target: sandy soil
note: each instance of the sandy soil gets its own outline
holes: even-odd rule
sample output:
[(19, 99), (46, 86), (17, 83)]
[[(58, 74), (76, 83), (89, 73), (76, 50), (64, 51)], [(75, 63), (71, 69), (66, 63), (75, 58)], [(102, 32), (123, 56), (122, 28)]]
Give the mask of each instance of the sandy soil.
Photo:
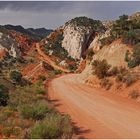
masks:
[(51, 81), (49, 85), (49, 95), (51, 99), (56, 107), (60, 112), (69, 114), (71, 117), (73, 122), (77, 128), (76, 129), (76, 138), (140, 138), (140, 104), (136, 102), (133, 100), (120, 97), (113, 94), (106, 93), (102, 91), (99, 91), (91, 87), (87, 86), (83, 84), (80, 84), (76, 77), (79, 75), (71, 74), (67, 74), (69, 75), (62, 76)]

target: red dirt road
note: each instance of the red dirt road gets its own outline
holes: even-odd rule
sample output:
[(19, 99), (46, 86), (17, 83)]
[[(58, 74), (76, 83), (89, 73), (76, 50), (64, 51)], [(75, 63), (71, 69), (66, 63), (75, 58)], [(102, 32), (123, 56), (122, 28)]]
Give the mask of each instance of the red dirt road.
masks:
[(80, 129), (77, 133), (76, 137), (79, 138), (127, 138), (140, 138), (140, 105), (134, 101), (132, 100), (127, 99), (110, 94), (99, 91), (91, 87), (79, 83), (76, 79), (77, 75), (73, 74), (69, 74), (69, 75), (62, 76), (51, 81), (49, 87), (49, 95), (52, 100), (53, 100), (56, 107), (60, 112), (66, 113), (70, 115), (72, 119), (76, 126), (78, 126)]
[(39, 58), (43, 61), (44, 61), (50, 65), (55, 69), (60, 70), (64, 72), (68, 73), (71, 72), (67, 69), (61, 67), (55, 64), (55, 62), (50, 59), (49, 56), (46, 55), (41, 49), (39, 43), (36, 43), (36, 48), (38, 53), (41, 57)]

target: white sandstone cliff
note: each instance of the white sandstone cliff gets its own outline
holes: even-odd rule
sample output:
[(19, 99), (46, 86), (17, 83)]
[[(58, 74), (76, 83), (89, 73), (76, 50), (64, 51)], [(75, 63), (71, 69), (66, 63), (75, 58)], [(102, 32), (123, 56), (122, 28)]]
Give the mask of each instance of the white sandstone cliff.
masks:
[(64, 38), (62, 42), (62, 47), (64, 47), (68, 52), (70, 56), (76, 59), (80, 59), (80, 58), (82, 54), (82, 51), (86, 48), (84, 48), (86, 45), (86, 41), (88, 41), (88, 39), (89, 39), (92, 34), (93, 36), (93, 32), (92, 30), (85, 27), (76, 27), (70, 24), (65, 26), (64, 27), (64, 31), (63, 31), (64, 33), (63, 34)]

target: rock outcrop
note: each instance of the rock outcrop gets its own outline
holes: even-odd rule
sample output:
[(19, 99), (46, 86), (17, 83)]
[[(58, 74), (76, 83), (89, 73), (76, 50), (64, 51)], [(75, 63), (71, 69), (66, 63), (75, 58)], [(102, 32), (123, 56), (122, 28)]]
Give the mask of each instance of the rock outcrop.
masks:
[[(101, 22), (92, 20), (85, 17), (80, 17), (73, 19), (65, 24), (64, 28), (64, 32), (63, 34), (64, 38), (62, 42), (62, 47), (64, 47), (68, 52), (70, 56), (76, 59), (85, 58), (86, 54), (86, 51), (95, 37), (97, 32), (99, 32), (103, 31), (104, 28)], [(96, 27), (98, 27), (99, 25), (100, 29)], [(85, 24), (86, 22), (86, 26)]]
[(110, 36), (110, 28), (108, 28), (108, 30), (107, 28), (105, 32), (96, 33), (95, 37), (89, 46), (89, 49), (93, 49), (93, 50), (95, 53), (99, 51), (100, 50), (102, 46), (101, 39), (105, 38), (106, 37)]
[[(121, 67), (126, 67), (128, 70), (128, 61), (127, 63), (125, 59), (126, 57), (126, 53), (129, 49), (130, 54), (131, 53), (135, 45), (127, 42), (127, 44), (122, 37), (118, 38), (116, 36), (115, 40), (112, 35), (113, 32), (112, 31), (113, 24), (117, 23), (115, 22), (117, 21), (106, 21), (102, 23), (106, 29), (107, 30), (103, 33), (98, 33), (93, 40), (90, 45), (89, 48), (90, 49), (94, 52), (94, 56), (93, 54), (90, 59), (86, 65), (85, 69), (83, 71), (80, 76), (81, 79), (83, 79), (83, 81), (87, 81), (85, 80), (92, 75), (93, 75), (93, 71), (94, 71), (92, 66), (92, 62), (95, 60), (101, 60), (105, 59), (109, 65), (110, 64), (113, 68), (114, 66)], [(135, 20), (132, 22), (137, 22), (139, 23), (140, 16), (140, 12), (136, 13), (131, 16), (128, 16), (128, 20)], [(105, 40), (103, 39), (107, 39), (106, 41), (109, 41), (106, 43), (104, 43)], [(139, 31), (139, 29), (135, 30), (138, 31)], [(138, 34), (137, 36), (139, 36)], [(101, 41), (102, 39), (102, 42)]]
[(10, 36), (1, 32), (0, 35), (0, 51), (2, 52), (6, 52), (4, 51), (8, 52), (9, 55), (13, 57), (19, 57), (21, 53), (19, 47), (20, 49), (19, 44), (14, 40), (16, 39), (14, 39)]
[(129, 51), (130, 47), (127, 45), (123, 43), (122, 42), (121, 40), (117, 40), (115, 41), (109, 45), (103, 47), (102, 49), (98, 50), (98, 52), (94, 55), (93, 56), (92, 60), (88, 63), (83, 71), (80, 76), (81, 80), (86, 81), (86, 79), (92, 75), (93, 71), (92, 62), (95, 60), (101, 60), (105, 59), (109, 65), (110, 64), (113, 68), (113, 66), (122, 67), (127, 67), (127, 62), (125, 60), (125, 55), (128, 49)]
[(15, 31), (11, 31), (6, 29), (0, 28), (1, 29), (0, 36), (0, 48), (1, 60), (5, 55), (3, 54), (6, 54), (15, 58), (17, 58), (21, 57), (27, 53), (33, 44), (34, 42), (34, 40), (30, 38), (30, 37)]

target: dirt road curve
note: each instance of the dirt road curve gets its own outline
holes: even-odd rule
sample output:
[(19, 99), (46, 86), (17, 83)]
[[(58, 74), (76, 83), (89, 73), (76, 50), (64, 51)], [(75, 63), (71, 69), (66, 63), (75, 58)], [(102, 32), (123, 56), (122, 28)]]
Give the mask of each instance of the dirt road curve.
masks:
[(61, 67), (55, 64), (55, 62), (50, 59), (41, 49), (39, 43), (36, 43), (36, 48), (39, 55), (41, 56), (41, 60), (47, 63), (53, 67), (55, 69), (60, 70), (67, 73), (71, 72), (67, 69)]
[(56, 107), (60, 112), (67, 113), (70, 115), (76, 126), (80, 127), (80, 129), (77, 129), (77, 136), (80, 138), (140, 138), (140, 105), (132, 100), (130, 100), (110, 94), (106, 93), (104, 93), (93, 88), (79, 83), (79, 81), (75, 79), (77, 75), (71, 74), (63, 76), (62, 76), (53, 80), (50, 84), (49, 89), (49, 94), (51, 99), (53, 100)]

